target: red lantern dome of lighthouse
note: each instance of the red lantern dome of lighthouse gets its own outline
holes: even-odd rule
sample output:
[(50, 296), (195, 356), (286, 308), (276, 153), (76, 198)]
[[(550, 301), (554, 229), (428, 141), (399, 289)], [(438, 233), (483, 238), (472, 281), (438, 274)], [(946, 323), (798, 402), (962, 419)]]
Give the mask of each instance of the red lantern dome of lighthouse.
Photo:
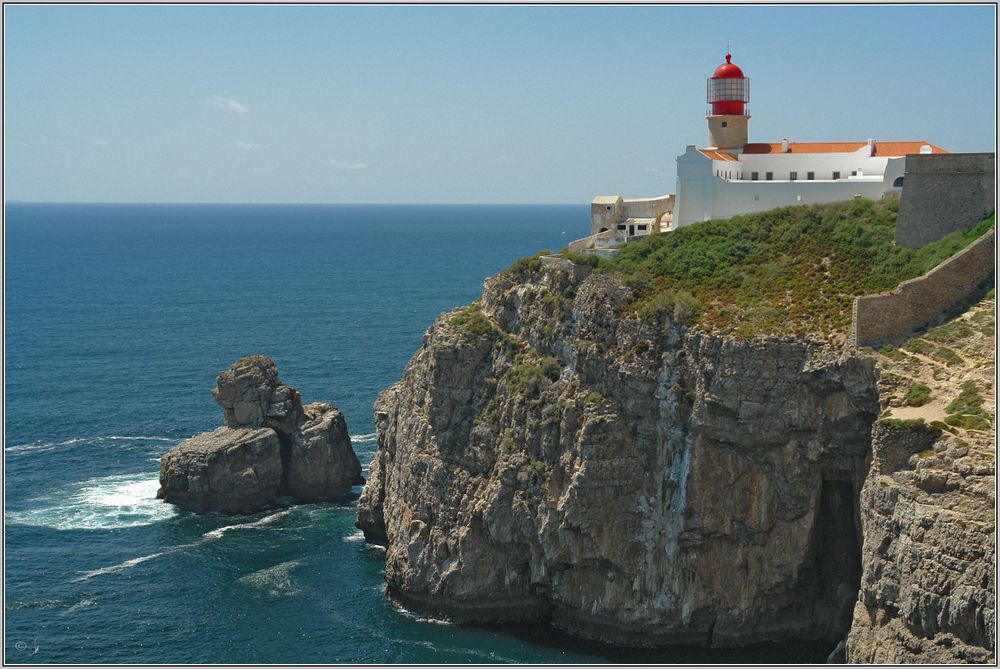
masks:
[(731, 54), (727, 53), (725, 57), (726, 62), (717, 67), (707, 82), (707, 102), (711, 104), (711, 115), (745, 115), (745, 104), (749, 102), (749, 78), (745, 76), (741, 68), (731, 62)]

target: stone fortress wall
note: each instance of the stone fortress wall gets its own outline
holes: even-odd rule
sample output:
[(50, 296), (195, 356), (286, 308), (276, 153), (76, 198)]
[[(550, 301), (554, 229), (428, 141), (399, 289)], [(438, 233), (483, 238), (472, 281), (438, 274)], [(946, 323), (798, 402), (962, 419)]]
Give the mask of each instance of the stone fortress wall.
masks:
[(889, 293), (862, 296), (855, 299), (853, 310), (852, 342), (860, 346), (872, 346), (906, 337), (925, 327), (951, 308), (969, 297), (973, 292), (995, 269), (995, 227), (958, 253), (920, 277), (905, 281)]
[(903, 186), (895, 236), (896, 243), (909, 248), (921, 247), (953, 231), (972, 228), (995, 209), (995, 153), (954, 153), (947, 154), (910, 155), (906, 157)]

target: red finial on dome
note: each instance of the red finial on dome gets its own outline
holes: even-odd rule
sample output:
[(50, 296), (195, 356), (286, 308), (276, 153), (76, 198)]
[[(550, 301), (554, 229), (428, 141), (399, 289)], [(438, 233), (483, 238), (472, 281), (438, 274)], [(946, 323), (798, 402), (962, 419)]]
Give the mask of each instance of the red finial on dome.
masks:
[(731, 78), (744, 78), (744, 75), (741, 69), (736, 65), (731, 63), (731, 54), (727, 53), (725, 57), (726, 62), (718, 66), (713, 73), (712, 79)]

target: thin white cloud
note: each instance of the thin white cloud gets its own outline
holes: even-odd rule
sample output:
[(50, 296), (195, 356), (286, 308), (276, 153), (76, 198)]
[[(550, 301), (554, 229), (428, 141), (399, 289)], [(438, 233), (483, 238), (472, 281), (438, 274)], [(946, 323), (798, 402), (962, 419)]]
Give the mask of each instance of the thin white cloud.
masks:
[(348, 171), (360, 171), (368, 169), (368, 162), (354, 162), (344, 161), (332, 158), (325, 161), (323, 164), (339, 170)]
[(237, 141), (235, 144), (236, 148), (248, 150), (254, 150), (261, 149), (262, 145), (258, 143), (245, 141)]
[(213, 96), (213, 103), (216, 107), (238, 113), (244, 113), (249, 110), (242, 104), (232, 99), (219, 96)]

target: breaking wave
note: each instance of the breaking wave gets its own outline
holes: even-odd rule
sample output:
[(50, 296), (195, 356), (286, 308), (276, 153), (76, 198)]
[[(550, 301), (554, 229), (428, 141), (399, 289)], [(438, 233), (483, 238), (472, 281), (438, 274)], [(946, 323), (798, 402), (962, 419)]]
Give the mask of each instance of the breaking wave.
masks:
[(159, 483), (158, 478), (148, 473), (140, 473), (94, 478), (66, 486), (42, 497), (31, 500), (37, 506), (26, 510), (7, 513), (7, 521), (16, 524), (39, 526), (60, 530), (116, 529), (146, 525), (170, 518), (176, 514), (174, 507), (155, 498)]

